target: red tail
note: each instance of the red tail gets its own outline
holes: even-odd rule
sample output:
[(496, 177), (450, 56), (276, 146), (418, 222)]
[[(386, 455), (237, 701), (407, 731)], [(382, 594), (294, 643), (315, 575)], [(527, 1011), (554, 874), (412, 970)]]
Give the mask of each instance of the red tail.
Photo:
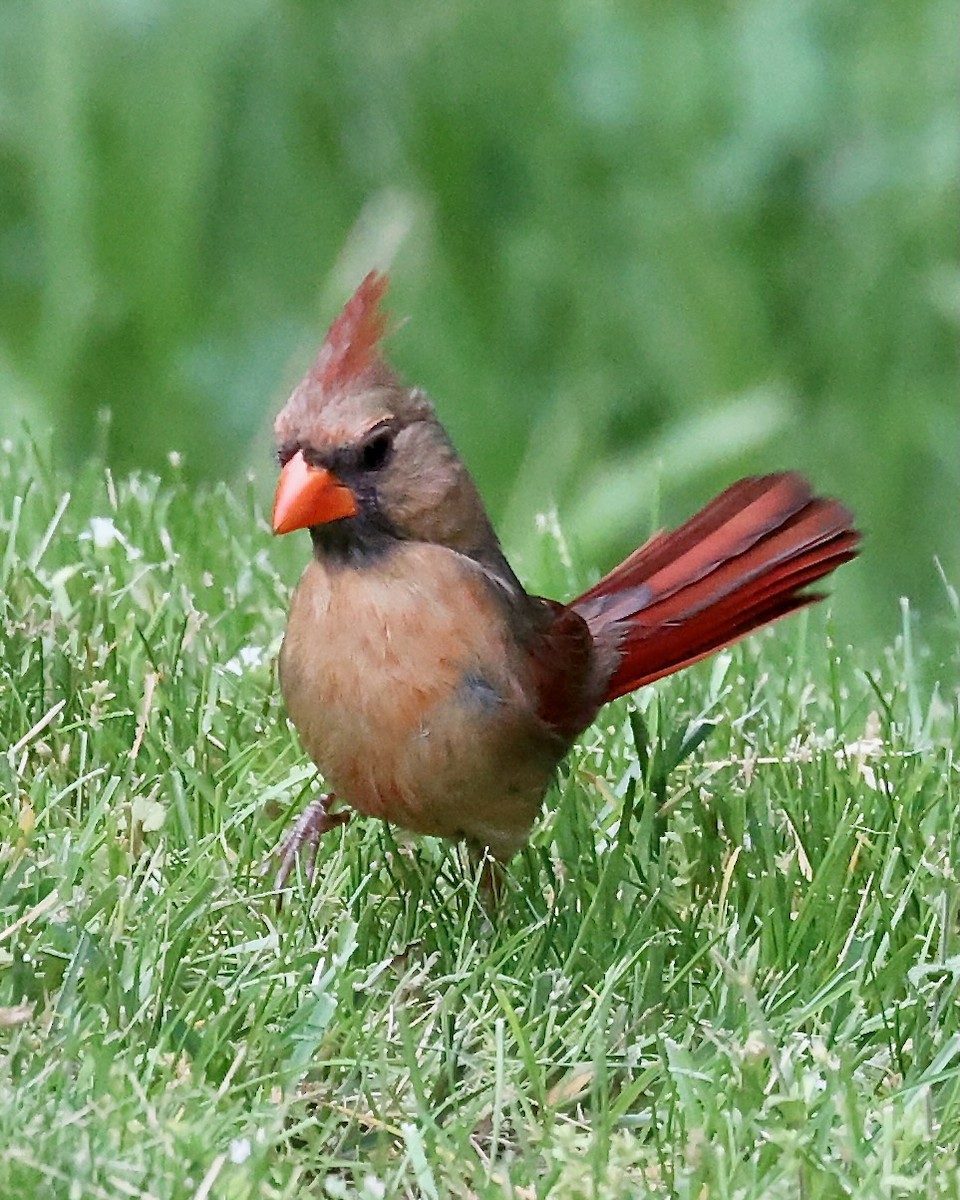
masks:
[(821, 599), (823, 594), (802, 590), (856, 555), (860, 537), (850, 512), (836, 500), (815, 497), (803, 476), (787, 473), (744, 479), (730, 487), (678, 530), (657, 534), (569, 606), (584, 618), (597, 642), (617, 644), (621, 657), (603, 698), (608, 701), (689, 665), (783, 615)]

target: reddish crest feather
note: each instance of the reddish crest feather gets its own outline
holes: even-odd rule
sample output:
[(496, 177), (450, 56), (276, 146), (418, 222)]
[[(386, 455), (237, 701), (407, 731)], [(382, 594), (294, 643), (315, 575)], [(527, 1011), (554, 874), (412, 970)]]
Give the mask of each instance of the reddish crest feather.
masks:
[(365, 277), (332, 325), (311, 371), (311, 375), (326, 391), (355, 385), (378, 363), (377, 347), (384, 333), (386, 317), (379, 307), (389, 285), (389, 276), (373, 271)]

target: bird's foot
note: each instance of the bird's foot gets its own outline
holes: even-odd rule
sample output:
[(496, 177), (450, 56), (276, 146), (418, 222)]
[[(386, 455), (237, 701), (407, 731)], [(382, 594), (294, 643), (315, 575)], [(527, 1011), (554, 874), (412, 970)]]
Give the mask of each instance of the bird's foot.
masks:
[(506, 891), (506, 870), (502, 862), (496, 859), (487, 846), (480, 843), (470, 842), (468, 846), (468, 860), (475, 876), (479, 873), (479, 894), (485, 905), (495, 910), (500, 904)]
[(350, 818), (349, 811), (329, 812), (329, 806), (336, 798), (331, 792), (315, 798), (307, 805), (271, 857), (278, 864), (275, 885), (278, 889), (285, 887), (303, 848), (304, 852), (304, 865), (308, 878), (312, 881), (314, 875), (316, 855), (320, 839), (329, 831), (348, 822)]

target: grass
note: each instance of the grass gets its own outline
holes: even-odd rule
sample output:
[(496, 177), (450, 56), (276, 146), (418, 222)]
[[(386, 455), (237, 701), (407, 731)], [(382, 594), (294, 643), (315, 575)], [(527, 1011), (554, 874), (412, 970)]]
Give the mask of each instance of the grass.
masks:
[[(0, 938), (0, 1196), (19, 1198), (544, 1197), (892, 1197), (960, 1195), (960, 905), (955, 662), (935, 688), (907, 612), (902, 638), (874, 662), (835, 642), (823, 612), (794, 621), (607, 711), (571, 756), (528, 850), (512, 864), (503, 904), (492, 918), (459, 851), (358, 819), (323, 843), (315, 887), (299, 877), (281, 907), (261, 867), (284, 826), (317, 786), (278, 700), (274, 659), (305, 539), (273, 543), (251, 492), (190, 488), (177, 478), (115, 477), (91, 466), (71, 478), (69, 498), (46, 457), (22, 443), (0, 459)], [(544, 537), (540, 586), (567, 591), (570, 571), (556, 542)]]
[(556, 501), (568, 535), (592, 565), (632, 549), (635, 514), (655, 510), (660, 479), (669, 519), (682, 518), (733, 476), (794, 466), (852, 505), (870, 536), (871, 552), (849, 575), (833, 611), (839, 630), (877, 653), (898, 631), (892, 596), (909, 595), (933, 641), (942, 603), (933, 555), (960, 577), (957, 539), (948, 539), (960, 485), (955, 374), (960, 301), (956, 201), (959, 174), (957, 5), (949, 0), (864, 5), (860, 0), (743, 0), (737, 4), (594, 3), (590, 0), (424, 0), (326, 4), (265, 0), (200, 5), (193, 0), (11, 0), (0, 7), (0, 438), (48, 425), (70, 467), (99, 454), (116, 469), (161, 469), (168, 450), (181, 450), (191, 479), (243, 479), (250, 463), (265, 463), (269, 416), (309, 362), (328, 323), (365, 271), (394, 259), (390, 311), (407, 325), (389, 343), (399, 369), (435, 397), (519, 560), (535, 554), (534, 514)]

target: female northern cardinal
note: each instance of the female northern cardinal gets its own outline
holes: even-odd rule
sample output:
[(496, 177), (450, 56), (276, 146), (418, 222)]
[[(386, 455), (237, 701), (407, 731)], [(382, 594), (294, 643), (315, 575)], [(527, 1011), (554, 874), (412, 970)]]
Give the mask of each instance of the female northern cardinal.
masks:
[[(309, 528), (314, 554), (296, 589), (280, 657), (281, 689), (304, 746), (341, 802), (419, 833), (460, 839), (505, 861), (525, 842), (557, 764), (604, 703), (689, 665), (763, 625), (822, 597), (803, 589), (856, 555), (859, 538), (850, 512), (837, 501), (814, 497), (804, 478), (792, 472), (745, 479), (733, 485), (677, 530), (658, 533), (584, 594), (567, 604), (528, 595), (506, 560), (471, 477), (422, 390), (404, 387), (380, 355), (386, 276), (370, 273), (333, 324), (313, 366), (274, 423), (281, 471), (272, 518), (276, 534)], [(282, 848), (280, 881), (287, 879), (296, 851), (348, 816), (327, 811), (332, 794), (310, 803)]]

